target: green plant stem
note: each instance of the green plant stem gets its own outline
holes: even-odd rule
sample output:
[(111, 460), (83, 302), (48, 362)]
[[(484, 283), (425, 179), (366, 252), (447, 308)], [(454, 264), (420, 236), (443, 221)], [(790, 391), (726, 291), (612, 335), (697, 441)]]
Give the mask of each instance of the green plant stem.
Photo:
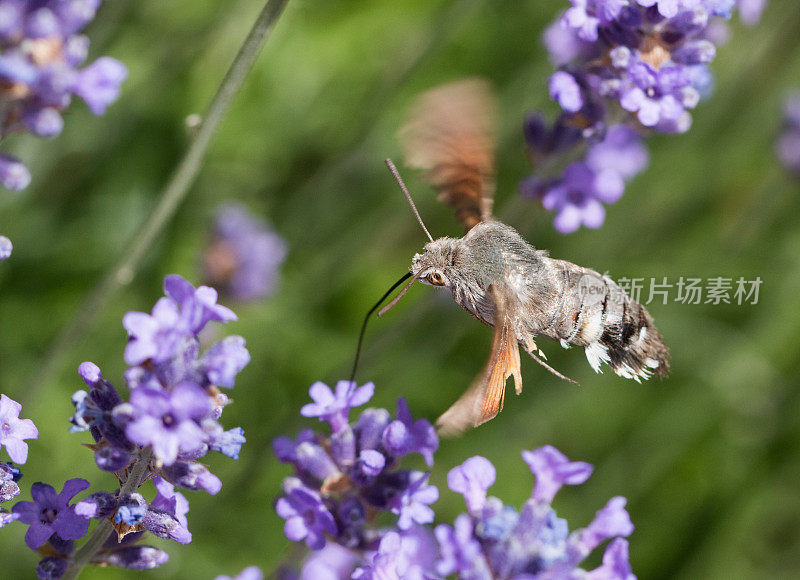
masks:
[[(106, 518), (97, 525), (88, 539), (75, 553), (72, 564), (61, 580), (75, 580), (86, 565), (91, 562), (113, 531), (113, 527), (110, 519)], [(131, 493), (136, 491), (143, 481), (149, 465), (153, 457), (152, 450), (149, 446), (141, 451), (139, 458), (132, 468), (127, 479), (120, 489), (120, 496)]]
[(126, 248), (116, 266), (107, 273), (88, 295), (72, 319), (56, 338), (41, 363), (28, 389), (28, 403), (32, 402), (57, 368), (61, 358), (102, 310), (116, 291), (130, 283), (153, 241), (172, 218), (195, 181), (216, 130), (242, 84), (260, 50), (289, 0), (268, 0), (234, 59), (218, 89), (191, 143), (160, 194), (158, 203)]

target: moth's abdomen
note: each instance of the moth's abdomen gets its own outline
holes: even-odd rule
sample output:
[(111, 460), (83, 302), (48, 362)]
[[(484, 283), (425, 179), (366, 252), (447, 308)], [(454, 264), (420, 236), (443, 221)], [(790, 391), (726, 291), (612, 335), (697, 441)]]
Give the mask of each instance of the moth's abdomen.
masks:
[(573, 344), (584, 346), (589, 363), (596, 372), (602, 372), (601, 365), (606, 362), (618, 376), (638, 381), (649, 378), (654, 373), (663, 377), (669, 372), (668, 351), (650, 315), (642, 305), (632, 299), (612, 280), (595, 272), (564, 261), (557, 261), (561, 266), (565, 286), (558, 310), (559, 314), (552, 328), (562, 345)]

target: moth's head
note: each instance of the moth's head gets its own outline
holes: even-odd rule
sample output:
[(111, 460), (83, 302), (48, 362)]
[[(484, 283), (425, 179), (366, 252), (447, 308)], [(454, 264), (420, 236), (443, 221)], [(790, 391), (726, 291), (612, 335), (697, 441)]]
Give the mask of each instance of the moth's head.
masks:
[(411, 274), (422, 283), (433, 286), (450, 287), (454, 277), (457, 252), (457, 239), (444, 237), (433, 241), (425, 245), (423, 252), (415, 255), (412, 261)]

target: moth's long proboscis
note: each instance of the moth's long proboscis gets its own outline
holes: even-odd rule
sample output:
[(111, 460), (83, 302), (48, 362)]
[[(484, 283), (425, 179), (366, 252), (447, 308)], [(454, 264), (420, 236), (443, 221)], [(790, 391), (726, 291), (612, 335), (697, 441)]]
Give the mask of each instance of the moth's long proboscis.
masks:
[(363, 341), (367, 324), (370, 317), (376, 309), (378, 309), (380, 306), (393, 291), (410, 277), (412, 273), (408, 272), (390, 287), (390, 288), (368, 312), (363, 321), (359, 336), (355, 358), (350, 378), (350, 382), (353, 383), (356, 373)]
[(413, 277), (409, 283), (398, 293), (392, 301), (381, 309), (378, 313), (378, 317), (381, 317), (394, 307), (404, 295), (417, 280), (418, 279), (418, 275)]

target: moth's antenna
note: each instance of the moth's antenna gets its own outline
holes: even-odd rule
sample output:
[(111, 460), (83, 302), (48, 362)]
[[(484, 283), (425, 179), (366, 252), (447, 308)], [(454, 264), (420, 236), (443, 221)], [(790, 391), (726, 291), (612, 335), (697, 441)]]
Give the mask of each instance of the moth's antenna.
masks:
[(369, 319), (372, 314), (386, 299), (393, 291), (410, 277), (412, 273), (408, 272), (395, 283), (391, 287), (381, 298), (368, 312), (364, 319), (359, 336), (356, 353), (350, 379), (350, 383), (352, 384), (355, 378), (356, 372), (366, 328)]
[(431, 242), (434, 241), (431, 235), (427, 229), (413, 201), (409, 192), (392, 160), (387, 158), (385, 162), (391, 173), (407, 199), (420, 225)]

